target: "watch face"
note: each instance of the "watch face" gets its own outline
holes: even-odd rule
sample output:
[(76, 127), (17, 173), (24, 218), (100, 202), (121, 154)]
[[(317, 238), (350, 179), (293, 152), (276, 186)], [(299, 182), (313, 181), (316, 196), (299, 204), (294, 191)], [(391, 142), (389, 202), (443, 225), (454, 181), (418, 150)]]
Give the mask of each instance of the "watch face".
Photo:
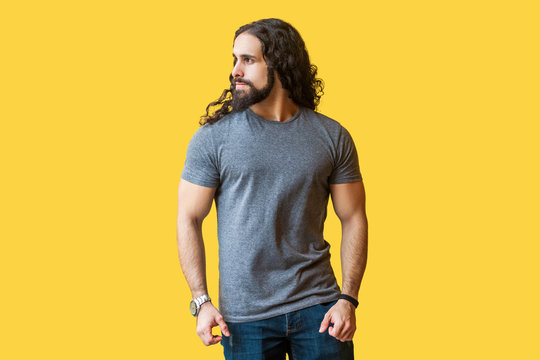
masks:
[(197, 312), (197, 308), (196, 303), (192, 300), (190, 303), (190, 311), (193, 316), (196, 316)]

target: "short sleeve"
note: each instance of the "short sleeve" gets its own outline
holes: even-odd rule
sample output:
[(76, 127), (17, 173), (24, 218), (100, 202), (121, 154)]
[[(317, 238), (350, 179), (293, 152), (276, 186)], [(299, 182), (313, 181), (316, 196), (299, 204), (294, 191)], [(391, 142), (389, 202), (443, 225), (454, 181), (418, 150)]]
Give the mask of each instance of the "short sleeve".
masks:
[(333, 170), (329, 178), (329, 184), (335, 184), (353, 182), (362, 180), (356, 148), (353, 140), (349, 132), (343, 127), (341, 127), (337, 142), (336, 157)]
[(217, 165), (216, 150), (211, 136), (210, 125), (202, 125), (196, 132), (191, 139), (188, 146), (184, 167), (182, 171), (181, 178), (195, 184), (208, 187), (217, 187), (220, 182), (219, 170)]

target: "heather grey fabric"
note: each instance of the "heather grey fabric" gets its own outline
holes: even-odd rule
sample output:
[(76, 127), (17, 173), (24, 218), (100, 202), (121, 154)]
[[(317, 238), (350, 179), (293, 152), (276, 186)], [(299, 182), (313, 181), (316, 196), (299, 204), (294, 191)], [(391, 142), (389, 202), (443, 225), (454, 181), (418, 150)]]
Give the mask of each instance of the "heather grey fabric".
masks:
[(241, 322), (260, 320), (337, 299), (340, 293), (330, 262), (329, 245), (322, 236), (329, 195), (329, 184), (353, 182), (362, 180), (355, 145), (348, 131), (335, 120), (301, 106), (297, 113), (286, 122), (271, 121), (257, 115), (249, 109), (238, 113), (229, 114), (214, 124), (200, 127), (190, 141), (181, 177), (192, 183), (208, 187), (216, 187), (215, 199), (218, 221), (219, 263), (220, 280), (219, 291), (219, 308), (226, 321)]

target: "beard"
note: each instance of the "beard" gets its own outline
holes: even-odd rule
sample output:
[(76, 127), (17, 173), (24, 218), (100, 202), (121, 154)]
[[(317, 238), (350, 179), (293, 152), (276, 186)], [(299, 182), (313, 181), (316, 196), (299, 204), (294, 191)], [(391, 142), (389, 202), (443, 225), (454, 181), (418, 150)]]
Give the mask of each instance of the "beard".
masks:
[[(252, 83), (247, 80), (240, 78), (236, 80), (231, 79), (232, 103), (231, 101), (232, 112), (242, 111), (259, 102), (267, 98), (272, 90), (274, 83), (274, 75), (273, 68), (268, 67), (267, 76), (267, 85), (261, 89), (257, 89)], [(235, 84), (236, 81), (245, 83), (249, 87), (248, 89), (240, 90), (236, 89)]]

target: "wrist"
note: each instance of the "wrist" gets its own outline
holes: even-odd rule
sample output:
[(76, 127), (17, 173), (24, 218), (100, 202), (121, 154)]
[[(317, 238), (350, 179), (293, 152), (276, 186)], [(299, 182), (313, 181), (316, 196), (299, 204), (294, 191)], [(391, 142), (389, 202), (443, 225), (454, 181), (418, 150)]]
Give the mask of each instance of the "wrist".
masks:
[(193, 290), (191, 291), (192, 297), (193, 299), (198, 298), (204, 295), (208, 295), (208, 290), (205, 288), (201, 288), (203, 289), (199, 289)]
[(190, 303), (190, 311), (193, 316), (197, 317), (198, 314), (203, 305), (212, 300), (210, 298), (207, 293), (201, 296), (193, 299), (192, 299)]
[(347, 302), (352, 305), (355, 309), (358, 307), (358, 303), (359, 304), (357, 299), (349, 295), (343, 293), (339, 296), (338, 301), (343, 301)]
[(199, 312), (200, 311), (201, 311), (206, 308), (208, 307), (212, 307), (213, 306), (211, 302), (212, 301), (208, 301), (204, 303), (200, 306)]

